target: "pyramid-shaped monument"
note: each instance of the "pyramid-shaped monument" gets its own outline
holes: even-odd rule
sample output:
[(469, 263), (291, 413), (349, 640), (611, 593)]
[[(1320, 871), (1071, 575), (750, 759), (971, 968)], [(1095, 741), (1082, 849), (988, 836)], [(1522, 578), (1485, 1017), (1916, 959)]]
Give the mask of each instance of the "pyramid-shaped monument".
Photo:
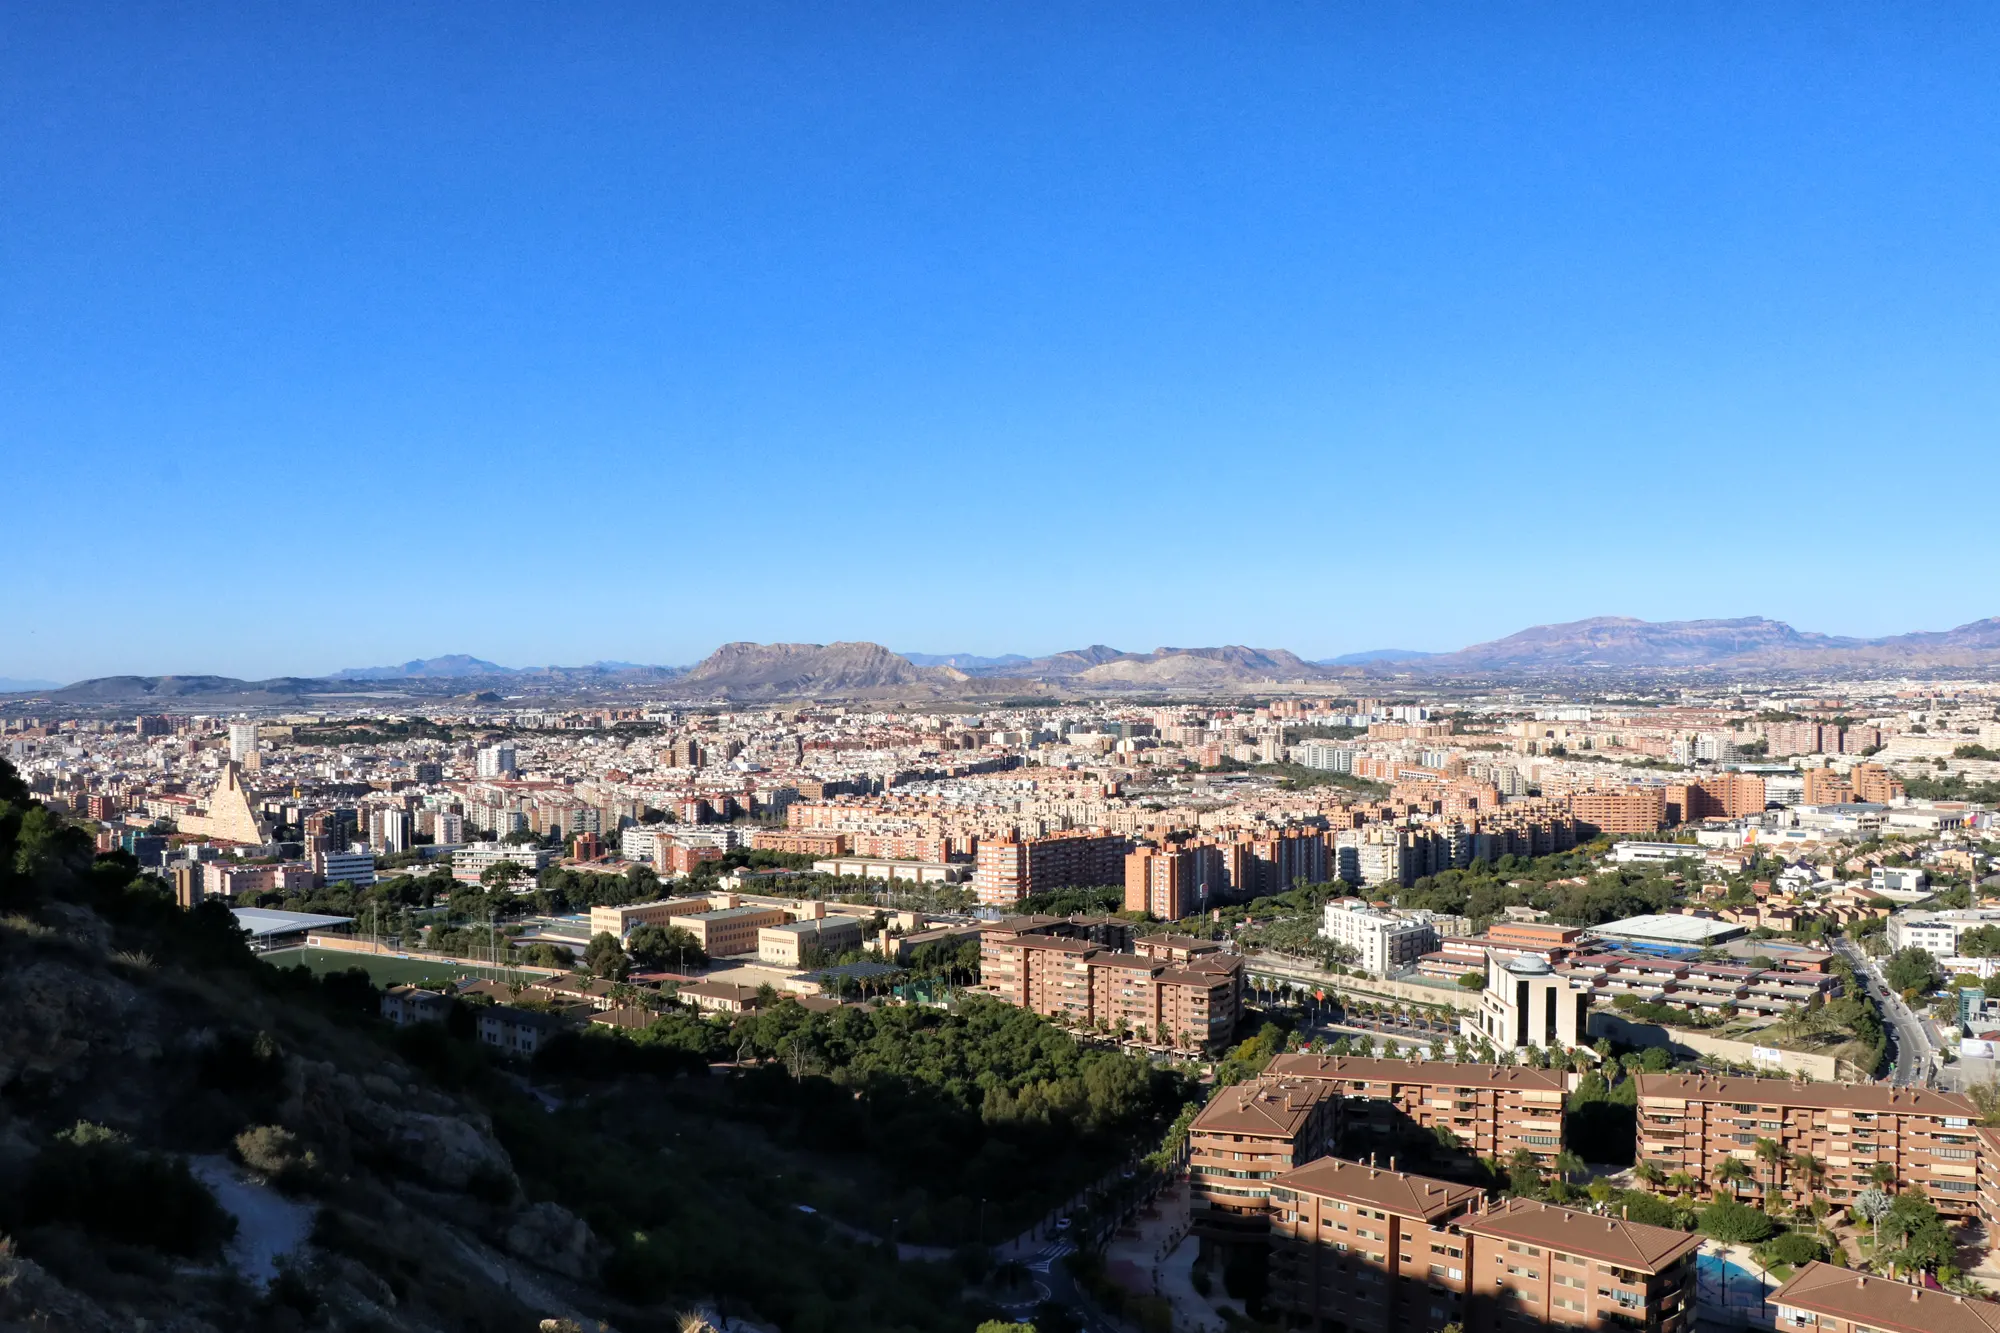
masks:
[(241, 782), (240, 770), (234, 761), (226, 761), (223, 766), (217, 785), (210, 794), (204, 815), (183, 817), (179, 822), (180, 832), (203, 835), (215, 840), (262, 847), (271, 840), (269, 825), (258, 817)]

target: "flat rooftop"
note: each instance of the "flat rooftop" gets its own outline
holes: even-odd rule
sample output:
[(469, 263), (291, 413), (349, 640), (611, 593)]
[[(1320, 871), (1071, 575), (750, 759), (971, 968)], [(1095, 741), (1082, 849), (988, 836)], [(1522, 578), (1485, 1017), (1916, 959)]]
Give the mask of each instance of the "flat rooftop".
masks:
[(1747, 932), (1747, 927), (1740, 924), (1698, 917), (1661, 914), (1644, 914), (1603, 924), (1593, 928), (1593, 933), (1601, 937), (1686, 946), (1700, 946), (1737, 937)]
[(238, 925), (246, 931), (253, 940), (305, 931), (326, 930), (351, 924), (354, 918), (348, 917), (256, 908), (238, 908), (231, 911)]

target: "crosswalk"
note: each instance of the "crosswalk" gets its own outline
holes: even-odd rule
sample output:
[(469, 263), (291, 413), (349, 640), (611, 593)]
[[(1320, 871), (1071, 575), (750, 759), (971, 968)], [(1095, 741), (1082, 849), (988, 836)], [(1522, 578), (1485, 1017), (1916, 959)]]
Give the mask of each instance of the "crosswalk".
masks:
[(1044, 1246), (1025, 1266), (1032, 1272), (1048, 1273), (1054, 1262), (1065, 1255), (1074, 1252), (1075, 1246), (1066, 1240), (1055, 1240)]

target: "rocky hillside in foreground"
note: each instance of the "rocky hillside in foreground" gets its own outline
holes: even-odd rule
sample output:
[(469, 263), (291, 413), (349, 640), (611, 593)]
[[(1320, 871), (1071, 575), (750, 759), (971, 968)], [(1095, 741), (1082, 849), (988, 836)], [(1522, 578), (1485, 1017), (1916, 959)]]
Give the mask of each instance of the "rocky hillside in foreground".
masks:
[[(594, 1291), (604, 1247), (584, 1224), (553, 1203), (530, 1204), (487, 1116), (385, 1048), (331, 987), (256, 963), (220, 904), (183, 913), (123, 857), (94, 858), (88, 838), (33, 803), (0, 760), (0, 1076), (0, 1331), (88, 1333), (278, 1333), (301, 1329), (367, 1329), (390, 1333), (517, 1333), (544, 1319), (620, 1313)], [(278, 1280), (267, 1285), (273, 1250), (297, 1241)]]

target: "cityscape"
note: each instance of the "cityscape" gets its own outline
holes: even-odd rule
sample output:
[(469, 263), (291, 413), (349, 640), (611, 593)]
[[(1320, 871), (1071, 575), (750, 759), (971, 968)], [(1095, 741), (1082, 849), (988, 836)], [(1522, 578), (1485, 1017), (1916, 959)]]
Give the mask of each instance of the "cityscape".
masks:
[(1984, 516), (2000, 413), (2000, 14), (1971, 7), (1604, 6), (533, 4), (142, 8), (85, 1), (10, 11), (0, 43), (0, 495), (0, 1333), (2000, 1333), (2000, 527)]
[[(231, 683), (176, 694), (91, 680), (0, 702), (0, 735), (17, 800), (88, 840), (95, 873), (234, 937), (239, 965), (294, 977), (291, 1002), (321, 1006), (423, 1070), (438, 1042), (560, 1115), (643, 1082), (729, 1084), (764, 1072), (873, 1100), (894, 1095), (857, 1069), (895, 1031), (1046, 1031), (1079, 1074), (982, 1073), (973, 1124), (1024, 1124), (1067, 1138), (1044, 1177), (1005, 1180), (956, 1162), (950, 1182), (892, 1184), (881, 1197), (775, 1171), (800, 1146), (767, 1127), (767, 1188), (786, 1188), (798, 1220), (865, 1245), (896, 1247), (1001, 1320), (1082, 1327), (1504, 1328), (1524, 1314), (1556, 1324), (1911, 1327), (1984, 1299), (2000, 1263), (1982, 1242), (2000, 1209), (2000, 682), (1626, 666), (1560, 689), (1397, 662), (1211, 685), (1208, 697), (937, 698), (937, 681), (901, 668), (823, 685), (850, 653), (795, 645), (760, 650), (795, 678), (696, 671), (505, 690), (499, 668), (453, 658), (457, 693), (426, 693), (438, 666), (368, 673), (368, 696), (207, 710)], [(669, 1276), (641, 1275), (554, 1190), (505, 1233), (502, 1252), (576, 1283), (560, 1318), (588, 1315), (593, 1280), (627, 1319)], [(239, 1136), (235, 1158), (295, 1201), (325, 1198), (304, 1114)], [(720, 1326), (760, 1327), (755, 1299), (726, 1287), (689, 1293)], [(494, 1111), (490, 1156), (519, 1150)]]

